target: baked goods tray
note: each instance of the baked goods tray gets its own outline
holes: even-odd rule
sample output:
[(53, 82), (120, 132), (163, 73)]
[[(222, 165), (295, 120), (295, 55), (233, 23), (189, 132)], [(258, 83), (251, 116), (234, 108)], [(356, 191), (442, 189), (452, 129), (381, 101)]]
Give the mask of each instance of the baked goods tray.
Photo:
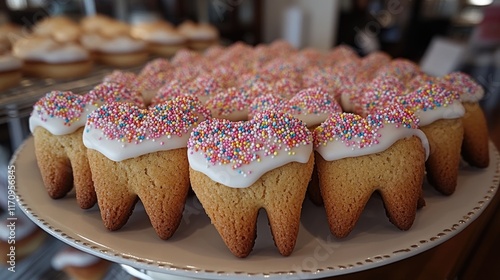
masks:
[(26, 215), (47, 232), (64, 242), (81, 250), (118, 263), (161, 274), (204, 279), (291, 279), (320, 278), (357, 272), (388, 264), (413, 256), (438, 245), (449, 239), (461, 231), (481, 214), (497, 191), (500, 177), (500, 157), (494, 145), (490, 142), (490, 166), (485, 169), (472, 168), (465, 164), (461, 165), (456, 192), (450, 196), (442, 196), (425, 182), (424, 193), (427, 205), (419, 210), (412, 228), (405, 232), (398, 230), (387, 220), (381, 198), (372, 196), (354, 230), (346, 239), (336, 239), (330, 234), (323, 208), (315, 206), (306, 199), (304, 203), (299, 233), (295, 249), (290, 257), (282, 257), (275, 248), (264, 211), (260, 212), (254, 249), (246, 259), (235, 258), (225, 246), (195, 196), (188, 197), (182, 221), (174, 236), (166, 241), (159, 239), (150, 224), (142, 205), (138, 205), (126, 225), (118, 231), (110, 232), (103, 227), (98, 207), (83, 211), (78, 207), (73, 193), (62, 199), (54, 200), (47, 195), (38, 169), (34, 152), (33, 138), (29, 137), (12, 157), (11, 164), (16, 166), (16, 190), (18, 205)]
[[(101, 65), (95, 65), (91, 73), (84, 77), (76, 79), (57, 80), (48, 78), (45, 79), (24, 77), (18, 86), (0, 92), (0, 124), (7, 123), (12, 118), (20, 118), (28, 116), (31, 113), (33, 104), (46, 93), (52, 90), (59, 90), (64, 91), (69, 90), (80, 94), (86, 92), (96, 85), (100, 83), (105, 75), (117, 68), (113, 68)], [(119, 69), (125, 71), (138, 72), (143, 66)]]

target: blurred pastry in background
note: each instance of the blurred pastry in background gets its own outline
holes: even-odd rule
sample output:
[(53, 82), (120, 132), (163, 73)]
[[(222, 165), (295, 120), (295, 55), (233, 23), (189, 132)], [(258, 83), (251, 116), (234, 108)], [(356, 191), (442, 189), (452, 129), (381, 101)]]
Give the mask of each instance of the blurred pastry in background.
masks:
[(71, 41), (65, 42), (61, 42), (49, 37), (45, 37), (31, 36), (17, 41), (13, 46), (13, 54), (24, 61), (23, 72), (24, 75), (45, 78), (51, 78), (62, 79), (80, 77), (86, 75), (91, 71), (93, 63), (90, 56), (89, 52), (79, 44)]
[(181, 34), (176, 28), (166, 21), (156, 21), (152, 22), (139, 23), (133, 26), (131, 33), (134, 38), (147, 42), (150, 52), (165, 57), (169, 57), (175, 54), (180, 49), (186, 47), (186, 37)]
[(21, 210), (17, 209), (13, 211), (10, 203), (12, 203), (11, 198), (12, 192), (8, 183), (9, 173), (7, 170), (13, 170), (9, 167), (9, 159), (11, 154), (5, 146), (0, 145), (0, 169), (6, 170), (0, 174), (0, 252), (2, 252), (0, 256), (0, 270), (4, 269), (4, 266), (22, 266), (19, 262), (28, 257), (38, 249), (39, 249), (48, 236), (45, 232), (30, 220)]
[(212, 25), (205, 23), (200, 23), (198, 24), (191, 21), (186, 21), (178, 26), (178, 30), (181, 34), (187, 38), (189, 48), (198, 51), (203, 51), (211, 46), (219, 43), (219, 33), (217, 29)]
[(71, 279), (78, 280), (97, 280), (104, 279), (110, 268), (111, 262), (68, 246), (69, 247), (65, 247), (53, 256), (51, 263), (53, 268), (60, 271), (64, 271)]
[(81, 25), (84, 32), (80, 38), (81, 44), (90, 51), (97, 62), (108, 65), (118, 67), (127, 67), (139, 65), (145, 62), (148, 58), (149, 54), (146, 47), (146, 43), (140, 40), (133, 38), (130, 33), (130, 26), (123, 22), (103, 16), (96, 16), (92, 17), (88, 17), (82, 20)]
[(0, 91), (7, 89), (16, 85), (21, 81), (22, 75), (22, 68), (23, 64), (22, 60), (14, 56), (10, 52), (2, 53), (0, 49)]
[(67, 42), (78, 42), (79, 39), (82, 33), (80, 26), (74, 21), (67, 17), (63, 16), (55, 16), (53, 17), (48, 17), (36, 23), (33, 27), (32, 31), (34, 35), (41, 37), (49, 37), (55, 40), (55, 41), (64, 43)]
[[(0, 217), (2, 222), (0, 228), (0, 250), (2, 253), (0, 257), (1, 265), (10, 265), (9, 261), (13, 261), (14, 264), (28, 257), (40, 247), (46, 239), (48, 235), (20, 211), (16, 211), (15, 216), (10, 216), (8, 211), (1, 213)], [(1, 204), (7, 206), (6, 196), (1, 199), (3, 203), (5, 197), (5, 203)], [(6, 190), (1, 194), (7, 194)], [(9, 218), (15, 218), (15, 220), (9, 220)], [(11, 222), (15, 222), (13, 227)]]
[(86, 33), (96, 33), (105, 25), (110, 22), (115, 21), (116, 20), (108, 16), (100, 14), (94, 14), (96, 15), (91, 15), (83, 17), (80, 21), (80, 26), (83, 32)]
[(22, 27), (18, 25), (11, 23), (0, 24), (0, 54), (7, 51), (11, 50), (12, 46), (13, 43), (23, 37), (24, 33)]

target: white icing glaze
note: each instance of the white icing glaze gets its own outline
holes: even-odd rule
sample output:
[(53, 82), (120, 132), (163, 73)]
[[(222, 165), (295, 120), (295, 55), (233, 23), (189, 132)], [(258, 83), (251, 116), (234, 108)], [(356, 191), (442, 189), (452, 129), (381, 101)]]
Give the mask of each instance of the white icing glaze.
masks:
[(480, 86), (479, 86), (476, 92), (471, 93), (465, 92), (461, 92), (460, 94), (460, 98), (462, 102), (470, 102), (475, 103), (480, 101), (484, 96), (484, 89)]
[(65, 121), (61, 118), (53, 117), (49, 116), (45, 111), (41, 115), (33, 111), (29, 119), (29, 127), (31, 132), (33, 132), (35, 128), (39, 126), (44, 128), (54, 135), (64, 135), (69, 134), (75, 132), (79, 128), (85, 126), (87, 115), (89, 114), (97, 108), (93, 105), (86, 105), (79, 119), (69, 125), (65, 125)]
[(379, 143), (371, 146), (360, 148), (347, 147), (343, 141), (339, 140), (330, 141), (317, 147), (315, 149), (325, 160), (330, 161), (351, 157), (357, 157), (382, 152), (386, 150), (398, 140), (415, 136), (419, 137), (425, 150), (427, 159), (429, 152), (429, 144), (426, 136), (420, 129), (410, 129), (402, 126), (398, 127), (394, 124), (384, 124), (384, 127), (380, 128), (377, 133), (382, 136), (378, 139)]
[(53, 268), (57, 270), (61, 270), (68, 266), (80, 267), (84, 267), (89, 266), (95, 264), (100, 261), (100, 258), (87, 253), (80, 251), (75, 250), (77, 249), (71, 249), (69, 250), (63, 250), (59, 252), (52, 258), (51, 263)]
[(105, 53), (128, 53), (132, 52), (141, 51), (145, 49), (145, 43), (127, 36), (118, 36), (110, 38), (102, 36), (98, 34), (86, 34), (81, 37), (81, 41), (84, 46), (89, 49), (95, 51), (99, 51)]
[(425, 110), (427, 111), (419, 110), (414, 113), (420, 119), (420, 126), (428, 125), (440, 119), (452, 119), (461, 118), (465, 114), (465, 110), (463, 106), (460, 101), (454, 101), (453, 103), (444, 107), (437, 107), (431, 110)]
[(37, 226), (28, 218), (24, 214), (20, 214), (15, 216), (16, 220), (14, 221), (9, 221), (8, 218), (14, 218), (9, 216), (6, 211), (1, 217), (2, 225), (0, 228), (0, 240), (4, 241), (8, 241), (11, 231), (8, 226), (10, 222), (15, 222), (15, 239), (19, 241), (25, 238), (37, 229)]
[(174, 136), (169, 137), (165, 136), (155, 139), (146, 139), (138, 143), (125, 143), (119, 140), (110, 140), (106, 138), (102, 130), (93, 128), (87, 125), (84, 130), (83, 137), (83, 143), (87, 148), (95, 150), (99, 152), (111, 160), (117, 162), (147, 154), (162, 151), (170, 150), (180, 148), (185, 148), (191, 131), (182, 135), (182, 137)]
[(20, 69), (22, 66), (23, 65), (22, 60), (13, 56), (14, 55), (7, 54), (5, 55), (0, 55), (0, 72), (6, 71), (10, 71)]
[(89, 52), (79, 45), (74, 43), (59, 43), (49, 38), (31, 37), (29, 38), (21, 39), (14, 44), (13, 49), (13, 54), (18, 57), (24, 60), (28, 60), (39, 61), (49, 63), (61, 63), (83, 61), (89, 59)]
[[(261, 160), (259, 162), (254, 161), (237, 169), (233, 169), (231, 164), (218, 164), (214, 165), (207, 161), (204, 155), (201, 151), (195, 152), (192, 149), (188, 150), (188, 160), (191, 168), (206, 175), (214, 181), (218, 182), (226, 186), (234, 188), (245, 188), (250, 186), (258, 180), (263, 175), (267, 172), (289, 163), (292, 162), (307, 163), (311, 155), (313, 145), (311, 144), (304, 145), (303, 144), (290, 150), (296, 154), (291, 155), (286, 151), (284, 149), (278, 150), (278, 155), (274, 156), (265, 156), (263, 152), (258, 152), (257, 155), (259, 155)], [(275, 141), (274, 139), (269, 139), (270, 142)]]

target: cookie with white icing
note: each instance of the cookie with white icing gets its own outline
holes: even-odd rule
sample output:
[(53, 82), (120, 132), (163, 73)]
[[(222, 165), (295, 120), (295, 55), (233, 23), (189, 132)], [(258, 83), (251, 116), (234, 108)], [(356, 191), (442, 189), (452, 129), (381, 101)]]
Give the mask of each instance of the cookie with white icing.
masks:
[(419, 200), (422, 195), (422, 184), (424, 176), (426, 157), (429, 151), (426, 137), (424, 133), (418, 129), (418, 121), (412, 113), (399, 107), (385, 109), (375, 114), (369, 115), (365, 118), (359, 115), (348, 113), (339, 113), (332, 116), (314, 130), (314, 149), (321, 193), (329, 224), (332, 234), (339, 238), (346, 237), (354, 228), (367, 202), (374, 192), (379, 192), (382, 197), (388, 218), (397, 227), (402, 230), (408, 230), (412, 225), (415, 218)]
[(100, 280), (104, 278), (112, 264), (108, 261), (71, 247), (64, 247), (54, 255), (51, 260), (51, 264), (54, 269), (60, 271), (64, 271), (71, 279), (80, 280)]
[(174, 234), (180, 222), (189, 188), (189, 176), (186, 146), (190, 132), (198, 123), (209, 117), (209, 113), (196, 98), (188, 96), (179, 96), (163, 103), (157, 104), (145, 110), (133, 105), (122, 103), (109, 103), (92, 112), (88, 117), (83, 135), (83, 143), (88, 149), (88, 158), (103, 223), (106, 228), (112, 231), (120, 229), (127, 221), (138, 199), (142, 201), (148, 216), (158, 236), (163, 239), (168, 239)]
[(195, 23), (191, 21), (185, 21), (177, 27), (177, 31), (183, 36), (187, 39), (187, 43), (189, 48), (197, 51), (203, 51), (210, 47), (219, 43), (219, 32), (216, 27), (210, 24), (206, 23)]
[(146, 43), (131, 36), (130, 26), (126, 23), (109, 18), (103, 17), (96, 17), (92, 19), (102, 23), (98, 28), (91, 28), (91, 17), (86, 21), (87, 31), (82, 34), (80, 38), (81, 44), (92, 53), (93, 57), (100, 63), (117, 67), (127, 67), (139, 65), (147, 60), (149, 54)]
[(465, 113), (462, 119), (464, 130), (464, 136), (462, 146), (462, 158), (472, 166), (481, 168), (485, 168), (489, 166), (489, 139), (488, 128), (484, 112), (479, 103), (484, 95), (484, 89), (467, 74), (460, 72), (454, 72), (442, 77), (441, 82), (452, 90), (458, 93), (465, 109)]
[(129, 102), (143, 106), (140, 94), (128, 89), (123, 85), (111, 83), (104, 83), (97, 86), (87, 94), (79, 95), (69, 92), (53, 91), (48, 93), (35, 104), (29, 120), (30, 129), (34, 137), (36, 159), (46, 188), (50, 197), (56, 199), (64, 197), (74, 186), (79, 207), (85, 209), (92, 207), (96, 202), (96, 197), (91, 177), (91, 173), (82, 139), (83, 128), (88, 114), (104, 103), (113, 102)]
[(396, 102), (407, 108), (415, 114), (420, 121), (420, 128), (426, 135), (428, 139), (430, 147), (430, 154), (429, 158), (426, 162), (426, 168), (428, 181), (441, 193), (447, 195), (453, 194), (457, 186), (461, 149), (464, 131), (462, 121), (465, 111), (458, 93), (447, 89), (438, 84), (428, 83), (412, 92), (397, 98)]
[(282, 255), (287, 256), (291, 254), (294, 248), (299, 228), (301, 209), (303, 201), (313, 168), (314, 158), (312, 151), (312, 135), (303, 122), (286, 113), (265, 111), (258, 114), (248, 121), (232, 122), (225, 119), (211, 119), (201, 123), (192, 133), (188, 142), (188, 154), (191, 184), (194, 191), (218, 232), (231, 252), (238, 257), (246, 257), (252, 250), (256, 236), (256, 222), (259, 209), (265, 208), (268, 216), (275, 244)]
[(25, 75), (46, 78), (72, 78), (84, 76), (91, 71), (93, 64), (90, 54), (87, 50), (77, 43), (73, 41), (68, 41), (60, 42), (50, 37), (40, 37), (30, 36), (16, 41), (13, 46), (13, 54), (24, 61), (23, 72)]
[(141, 40), (147, 44), (151, 53), (165, 57), (169, 57), (175, 54), (179, 50), (187, 46), (187, 38), (179, 32), (176, 28), (166, 21), (155, 21), (140, 23), (132, 26), (131, 33), (134, 38)]
[[(0, 218), (2, 222), (0, 224), (0, 250), (2, 253), (0, 260), (5, 265), (11, 261), (18, 262), (28, 257), (43, 245), (43, 242), (47, 239), (48, 235), (40, 228), (36, 225), (27, 217), (19, 211), (21, 213), (16, 213), (16, 217), (9, 216), (7, 211), (0, 214)], [(8, 254), (12, 255), (11, 250), (12, 245), (15, 249), (13, 257)], [(15, 222), (15, 227), (11, 227), (11, 222)], [(16, 218), (16, 221), (9, 220), (9, 218)], [(7, 206), (7, 201), (3, 205)], [(4, 202), (3, 198), (0, 202)]]

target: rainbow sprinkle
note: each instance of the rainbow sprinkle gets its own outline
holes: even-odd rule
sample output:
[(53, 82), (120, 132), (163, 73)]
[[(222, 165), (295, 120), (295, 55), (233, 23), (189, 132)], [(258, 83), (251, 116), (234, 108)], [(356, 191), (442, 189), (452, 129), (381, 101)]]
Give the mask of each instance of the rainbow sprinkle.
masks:
[(363, 89), (361, 99), (360, 99), (362, 111), (358, 113), (363, 115), (367, 115), (373, 111), (393, 103), (396, 98), (404, 94), (404, 87), (402, 83), (396, 77), (392, 76), (379, 76), (376, 78)]
[(157, 90), (162, 87), (165, 83), (166, 81), (165, 76), (167, 76), (168, 75), (164, 72), (159, 72), (161, 73), (154, 73), (142, 74), (138, 76), (135, 82), (135, 88), (136, 88), (140, 91), (146, 91)]
[(286, 78), (280, 78), (275, 81), (271, 86), (278, 95), (288, 99), (294, 96), (299, 92), (302, 87), (301, 83), (296, 79)]
[(94, 101), (91, 96), (85, 95), (79, 95), (75, 94), (70, 91), (52, 91), (48, 93), (34, 104), (32, 114), (37, 114), (42, 121), (46, 122), (50, 118), (57, 118), (63, 120), (65, 126), (70, 126), (81, 118), (85, 108), (89, 104), (93, 103)]
[(403, 96), (399, 96), (396, 101), (400, 104), (409, 109), (413, 112), (419, 111), (423, 111), (432, 110), (441, 107), (445, 107), (460, 99), (460, 97), (458, 93), (447, 89), (437, 84), (426, 84), (415, 91)]
[(302, 90), (294, 97), (287, 102), (287, 106), (285, 111), (293, 115), (321, 114), (324, 113), (338, 113), (343, 111), (340, 106), (335, 100), (331, 98), (329, 94), (320, 87), (315, 87), (313, 88), (309, 88)]
[(171, 64), (175, 65), (176, 66), (182, 65), (186, 65), (191, 63), (197, 59), (201, 57), (201, 55), (194, 51), (187, 49), (181, 49), (176, 52), (174, 56), (171, 60)]
[(412, 79), (406, 82), (406, 92), (407, 94), (413, 92), (424, 85), (437, 83), (438, 81), (436, 77), (421, 73)]
[(192, 95), (199, 97), (200, 96), (209, 96), (214, 94), (222, 89), (220, 82), (214, 77), (210, 74), (205, 73), (200, 75), (186, 85), (187, 92)]
[(157, 58), (147, 63), (143, 68), (140, 73), (140, 75), (148, 75), (157, 74), (163, 72), (167, 72), (171, 70), (174, 66), (168, 61), (168, 59), (161, 58)]
[(128, 87), (134, 87), (137, 83), (136, 81), (137, 77), (135, 73), (131, 72), (126, 72), (118, 70), (114, 70), (114, 71), (103, 78), (103, 82), (110, 82), (122, 84)]
[(340, 45), (338, 46), (337, 46), (327, 53), (327, 58), (337, 63), (341, 61), (351, 61), (351, 60), (359, 58), (359, 57), (355, 50), (351, 47), (347, 45)]
[(371, 114), (364, 118), (360, 115), (349, 113), (338, 113), (333, 115), (314, 130), (314, 147), (316, 148), (329, 142), (340, 141), (353, 149), (360, 149), (378, 144), (380, 136), (379, 131), (386, 124), (396, 124), (397, 127), (402, 127), (410, 129), (414, 129), (418, 128), (418, 120), (412, 112), (400, 106), (394, 106), (385, 108), (375, 114)]
[(89, 114), (86, 125), (86, 131), (88, 132), (92, 129), (98, 129), (102, 131), (106, 139), (111, 140), (117, 140), (121, 142), (132, 143), (138, 144), (145, 140), (153, 140), (165, 136), (168, 138), (172, 136), (180, 136), (188, 132), (201, 121), (209, 118), (209, 112), (202, 106), (197, 98), (186, 96), (180, 96), (168, 101), (164, 103), (158, 104), (148, 109), (143, 109), (131, 104), (125, 103), (110, 103), (102, 106)]
[(278, 155), (282, 151), (293, 154), (293, 148), (312, 143), (312, 135), (303, 122), (286, 113), (265, 111), (257, 114), (252, 120), (248, 121), (233, 122), (223, 119), (210, 119), (203, 122), (196, 128), (193, 131), (188, 141), (188, 147), (191, 153), (201, 151), (209, 163), (213, 165), (220, 164), (231, 164), (233, 169), (237, 169), (244, 165), (260, 160), (260, 154), (266, 157), (273, 157)]
[(177, 80), (172, 80), (172, 81), (166, 84), (159, 89), (156, 94), (151, 101), (153, 105), (167, 101), (175, 97), (184, 95), (188, 94), (187, 88), (185, 84)]
[(446, 75), (441, 79), (442, 85), (452, 90), (457, 92), (461, 96), (475, 97), (475, 99), (481, 99), (484, 94), (484, 89), (477, 83), (474, 80), (471, 76), (462, 72), (453, 72), (447, 75)]
[(258, 113), (261, 112), (268, 110), (273, 111), (283, 111), (287, 103), (284, 99), (274, 94), (264, 94), (254, 99), (249, 108), (249, 117), (252, 117)]
[(96, 101), (96, 106), (102, 104), (114, 102), (127, 102), (142, 107), (144, 106), (144, 104), (141, 93), (130, 88), (123, 84), (110, 82), (104, 82), (94, 87), (88, 94), (92, 99)]
[(379, 68), (376, 75), (389, 76), (393, 76), (397, 78), (404, 83), (405, 83), (411, 80), (415, 77), (421, 74), (421, 70), (420, 70), (418, 65), (411, 61), (407, 59), (401, 58), (396, 58), (389, 63)]
[(217, 94), (209, 98), (206, 103), (207, 108), (211, 109), (221, 116), (225, 116), (237, 111), (247, 110), (253, 100), (257, 97), (254, 92), (247, 91), (241, 88), (232, 87), (225, 90), (221, 91)]

